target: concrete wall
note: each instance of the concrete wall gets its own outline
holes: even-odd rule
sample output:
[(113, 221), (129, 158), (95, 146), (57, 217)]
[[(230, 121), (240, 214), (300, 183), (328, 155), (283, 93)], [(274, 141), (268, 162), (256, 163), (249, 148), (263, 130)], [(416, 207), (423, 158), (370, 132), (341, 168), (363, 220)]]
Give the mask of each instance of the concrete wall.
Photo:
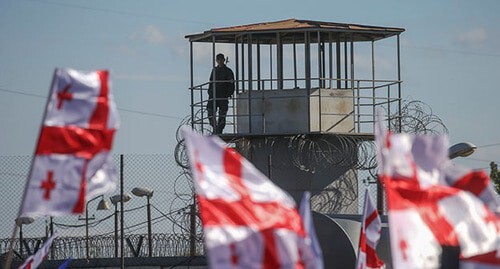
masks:
[(310, 120), (311, 118), (310, 128), (311, 132), (334, 133), (346, 133), (354, 131), (354, 110), (353, 91), (349, 89), (338, 90), (324, 89), (317, 89), (312, 92), (310, 96)]
[(237, 133), (247, 133), (258, 134), (279, 133), (290, 134), (307, 132), (308, 128), (308, 111), (307, 113), (308, 104), (307, 91), (301, 90), (275, 90), (273, 91), (255, 91), (242, 93), (237, 95), (236, 109)]
[(328, 132), (330, 133), (341, 132), (345, 133), (354, 130), (354, 111), (353, 92), (349, 90), (314, 89), (309, 96), (308, 91), (303, 89), (295, 89), (291, 90), (273, 90), (244, 92), (236, 95), (236, 115), (237, 129), (236, 133), (245, 134), (295, 134), (315, 132)]
[[(289, 138), (285, 137), (273, 137), (272, 139), (263, 137), (248, 138), (244, 141), (236, 144), (236, 148), (242, 155), (253, 163), (261, 172), (269, 177), (273, 182), (286, 191), (299, 203), (304, 191), (310, 191), (312, 196), (312, 205), (313, 209), (322, 213), (357, 213), (358, 209), (358, 204), (357, 199), (353, 200), (350, 204), (346, 205), (342, 191), (339, 187), (351, 186), (353, 192), (348, 195), (357, 197), (357, 176), (353, 169), (354, 164), (357, 162), (357, 149), (351, 149), (345, 152), (315, 152), (313, 156), (322, 156), (322, 154), (339, 154), (342, 158), (342, 164), (332, 165), (321, 159), (306, 159), (309, 153), (307, 148), (299, 149), (291, 147)], [(317, 137), (337, 146), (342, 149), (341, 142), (336, 136), (330, 135), (320, 135)], [(304, 161), (304, 166), (299, 165), (296, 161)], [(335, 206), (327, 203), (338, 203)], [(329, 210), (334, 207), (336, 210)]]
[[(316, 232), (323, 254), (325, 268), (334, 269), (354, 268), (357, 257), (359, 245), (359, 238), (361, 227), (361, 215), (331, 215), (329, 216), (313, 212), (313, 219)], [(392, 262), (390, 250), (389, 231), (387, 223), (387, 216), (382, 216), (382, 228), (380, 240), (376, 249), (378, 257), (385, 262), (387, 269), (392, 269)]]

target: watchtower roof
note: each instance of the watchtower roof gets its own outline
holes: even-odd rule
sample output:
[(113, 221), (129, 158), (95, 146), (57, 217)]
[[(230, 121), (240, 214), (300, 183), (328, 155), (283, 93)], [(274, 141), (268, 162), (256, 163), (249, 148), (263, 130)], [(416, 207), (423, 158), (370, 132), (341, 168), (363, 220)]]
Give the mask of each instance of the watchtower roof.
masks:
[[(373, 26), (354, 24), (304, 20), (292, 18), (292, 19), (270, 22), (266, 22), (235, 26), (211, 29), (198, 34), (185, 35), (191, 42), (213, 42), (215, 37), (215, 43), (235, 43), (236, 39), (240, 39), (242, 34), (252, 34), (252, 39), (254, 43), (267, 44), (276, 44), (276, 33), (281, 33), (280, 39), (282, 43), (299, 43), (304, 42), (304, 32), (319, 32), (321, 40), (329, 35), (334, 38), (344, 38), (349, 35), (349, 39), (355, 42), (364, 41), (374, 41), (397, 35), (406, 30), (402, 28)], [(311, 34), (312, 42), (318, 37)]]

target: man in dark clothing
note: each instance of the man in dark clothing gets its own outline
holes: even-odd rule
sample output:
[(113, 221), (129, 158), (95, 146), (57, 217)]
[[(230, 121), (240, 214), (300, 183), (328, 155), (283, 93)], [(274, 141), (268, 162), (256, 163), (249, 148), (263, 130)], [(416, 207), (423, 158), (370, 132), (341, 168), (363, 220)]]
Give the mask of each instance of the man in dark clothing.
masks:
[[(228, 99), (233, 94), (235, 89), (234, 82), (234, 75), (232, 70), (225, 65), (225, 58), (223, 54), (218, 54), (216, 57), (217, 66), (211, 72), (208, 92), (209, 98), (207, 105), (207, 110), (210, 123), (213, 129), (213, 134), (221, 134), (226, 124), (226, 117), (228, 109)], [(217, 108), (219, 117), (217, 122), (216, 117)]]

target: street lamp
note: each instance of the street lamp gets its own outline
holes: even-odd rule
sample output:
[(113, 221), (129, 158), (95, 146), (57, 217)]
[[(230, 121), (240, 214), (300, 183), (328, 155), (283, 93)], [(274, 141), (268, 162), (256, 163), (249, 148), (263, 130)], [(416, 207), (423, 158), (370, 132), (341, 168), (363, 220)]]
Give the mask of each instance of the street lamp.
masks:
[[(115, 236), (115, 257), (118, 257), (118, 203), (122, 202), (123, 203), (127, 202), (132, 198), (130, 194), (126, 193), (123, 196), (123, 197), (119, 194), (110, 197), (111, 202), (112, 202), (115, 207), (115, 233), (114, 238)], [(123, 212), (120, 213), (123, 214)]]
[(147, 211), (148, 231), (148, 246), (149, 254), (148, 252), (149, 257), (152, 257), (152, 237), (151, 216), (150, 199), (153, 195), (153, 190), (148, 188), (141, 187), (137, 187), (132, 190), (132, 192), (135, 196), (142, 197), (146, 197), (147, 199)]
[(469, 142), (462, 142), (454, 145), (449, 148), (448, 152), (449, 159), (453, 159), (457, 157), (465, 157), (469, 156), (474, 153), (477, 147), (473, 144)]
[(89, 257), (89, 225), (88, 221), (89, 221), (88, 211), (88, 207), (89, 203), (99, 198), (102, 198), (97, 207), (97, 210), (108, 210), (109, 208), (109, 206), (103, 195), (99, 195), (101, 196), (97, 196), (86, 202), (85, 211), (85, 217), (86, 225), (85, 223), (86, 229), (86, 258), (88, 261)]
[(15, 220), (17, 226), (20, 228), (19, 233), (20, 242), (19, 251), (21, 258), (23, 255), (23, 236), (22, 227), (23, 225), (27, 225), (32, 223), (36, 220), (34, 218), (30, 217), (22, 216), (24, 217), (20, 217)]

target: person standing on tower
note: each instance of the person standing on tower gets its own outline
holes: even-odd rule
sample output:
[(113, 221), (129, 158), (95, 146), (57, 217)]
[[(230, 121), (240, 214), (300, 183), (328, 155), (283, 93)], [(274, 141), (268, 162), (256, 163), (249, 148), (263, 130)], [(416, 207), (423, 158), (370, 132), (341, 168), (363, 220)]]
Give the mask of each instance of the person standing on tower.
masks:
[[(213, 129), (213, 134), (221, 134), (226, 124), (226, 117), (228, 109), (228, 98), (232, 96), (235, 90), (234, 79), (234, 74), (232, 70), (226, 66), (225, 61), (226, 63), (225, 56), (220, 52), (216, 57), (216, 61), (217, 65), (212, 70), (209, 80), (210, 82), (208, 91), (209, 99), (207, 105), (207, 110), (210, 123)], [(218, 111), (218, 121), (216, 118), (217, 109)]]

